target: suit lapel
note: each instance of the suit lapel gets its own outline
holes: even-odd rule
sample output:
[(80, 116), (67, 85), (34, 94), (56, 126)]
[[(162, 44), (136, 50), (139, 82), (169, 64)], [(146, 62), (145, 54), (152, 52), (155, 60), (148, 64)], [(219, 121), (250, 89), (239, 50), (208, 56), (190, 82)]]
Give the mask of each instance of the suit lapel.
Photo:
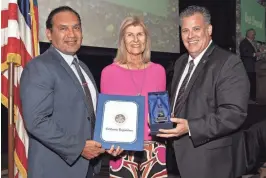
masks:
[(243, 41), (244, 41), (247, 47), (248, 45), (251, 50), (252, 48), (252, 51), (256, 52), (257, 50), (253, 44), (252, 45), (252, 41), (251, 43), (246, 37)]
[(73, 81), (74, 83), (81, 95), (83, 95), (83, 100), (87, 108), (90, 109), (89, 105), (87, 100), (83, 89), (80, 83), (80, 82), (71, 68), (63, 58), (54, 48), (55, 47), (50, 47), (50, 49), (49, 49), (51, 52), (55, 57), (55, 58), (60, 60), (60, 63), (62, 66), (66, 71), (70, 77)]
[(209, 47), (205, 53), (202, 57), (200, 61), (192, 75), (185, 90), (184, 95), (181, 102), (180, 107), (176, 113), (179, 114), (185, 104), (185, 103), (192, 88), (199, 75), (202, 71), (204, 68), (204, 67), (210, 58), (209, 57), (210, 53), (211, 54), (215, 47), (215, 46), (212, 42)]
[(181, 59), (177, 59), (180, 60), (181, 60), (180, 65), (177, 65), (175, 69), (173, 70), (178, 71), (173, 75), (175, 75), (173, 79), (173, 81), (171, 89), (172, 92), (171, 93), (172, 97), (171, 95), (171, 108), (173, 107), (176, 94), (178, 85), (181, 77), (186, 66), (188, 59), (188, 55), (183, 56)]

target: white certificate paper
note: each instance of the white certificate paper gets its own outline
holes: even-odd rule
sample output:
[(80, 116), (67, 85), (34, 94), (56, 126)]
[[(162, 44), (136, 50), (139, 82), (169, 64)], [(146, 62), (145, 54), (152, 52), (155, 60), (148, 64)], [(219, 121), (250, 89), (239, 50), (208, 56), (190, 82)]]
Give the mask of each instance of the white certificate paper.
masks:
[(104, 104), (103, 119), (101, 133), (101, 139), (107, 142), (112, 142), (131, 143), (136, 141), (137, 140), (138, 118), (138, 106), (135, 102), (129, 101), (118, 101), (110, 100), (112, 101), (108, 101)]

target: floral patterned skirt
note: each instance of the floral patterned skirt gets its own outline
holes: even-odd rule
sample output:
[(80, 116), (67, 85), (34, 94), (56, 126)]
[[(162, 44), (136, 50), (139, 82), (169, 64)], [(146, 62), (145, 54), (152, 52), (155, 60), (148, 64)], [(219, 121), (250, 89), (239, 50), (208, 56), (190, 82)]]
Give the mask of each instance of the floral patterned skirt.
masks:
[(110, 178), (162, 178), (167, 177), (166, 162), (166, 148), (164, 144), (158, 142), (152, 141), (147, 141), (144, 145), (144, 151), (136, 152), (130, 151), (126, 151), (119, 156), (121, 157), (112, 158), (110, 161)]

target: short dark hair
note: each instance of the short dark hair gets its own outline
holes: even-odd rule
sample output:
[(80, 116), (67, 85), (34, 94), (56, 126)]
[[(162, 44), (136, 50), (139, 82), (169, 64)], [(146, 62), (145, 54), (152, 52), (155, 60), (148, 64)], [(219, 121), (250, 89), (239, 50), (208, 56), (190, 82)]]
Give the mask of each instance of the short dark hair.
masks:
[(81, 25), (81, 20), (80, 16), (75, 10), (68, 6), (62, 6), (58, 7), (52, 10), (48, 16), (48, 17), (46, 21), (46, 29), (52, 29), (53, 23), (53, 17), (57, 14), (61, 12), (64, 12), (68, 11), (73, 13), (77, 16), (80, 23)]
[(246, 31), (246, 38), (248, 34), (250, 31), (256, 32), (255, 29), (251, 28), (247, 30)]
[(184, 17), (188, 17), (192, 16), (197, 13), (199, 13), (203, 15), (204, 19), (204, 21), (208, 24), (212, 23), (211, 22), (211, 16), (209, 10), (205, 7), (198, 6), (192, 5), (193, 6), (189, 6), (183, 10), (180, 14), (180, 24), (182, 24), (182, 21)]

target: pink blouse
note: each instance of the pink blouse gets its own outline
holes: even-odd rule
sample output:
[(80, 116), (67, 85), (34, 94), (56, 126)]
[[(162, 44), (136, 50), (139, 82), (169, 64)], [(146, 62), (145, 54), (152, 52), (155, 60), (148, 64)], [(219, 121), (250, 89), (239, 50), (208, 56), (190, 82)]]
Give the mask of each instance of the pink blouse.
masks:
[(159, 64), (151, 63), (147, 68), (143, 69), (136, 70), (128, 69), (121, 67), (117, 64), (113, 63), (105, 67), (102, 72), (101, 77), (101, 82), (100, 86), (101, 90), (101, 93), (106, 94), (124, 95), (128, 95), (133, 96), (139, 93), (143, 96), (145, 96), (145, 117), (144, 136), (144, 140), (151, 140), (150, 131), (148, 123), (148, 103), (147, 96), (148, 92), (166, 91), (166, 78), (165, 69)]

